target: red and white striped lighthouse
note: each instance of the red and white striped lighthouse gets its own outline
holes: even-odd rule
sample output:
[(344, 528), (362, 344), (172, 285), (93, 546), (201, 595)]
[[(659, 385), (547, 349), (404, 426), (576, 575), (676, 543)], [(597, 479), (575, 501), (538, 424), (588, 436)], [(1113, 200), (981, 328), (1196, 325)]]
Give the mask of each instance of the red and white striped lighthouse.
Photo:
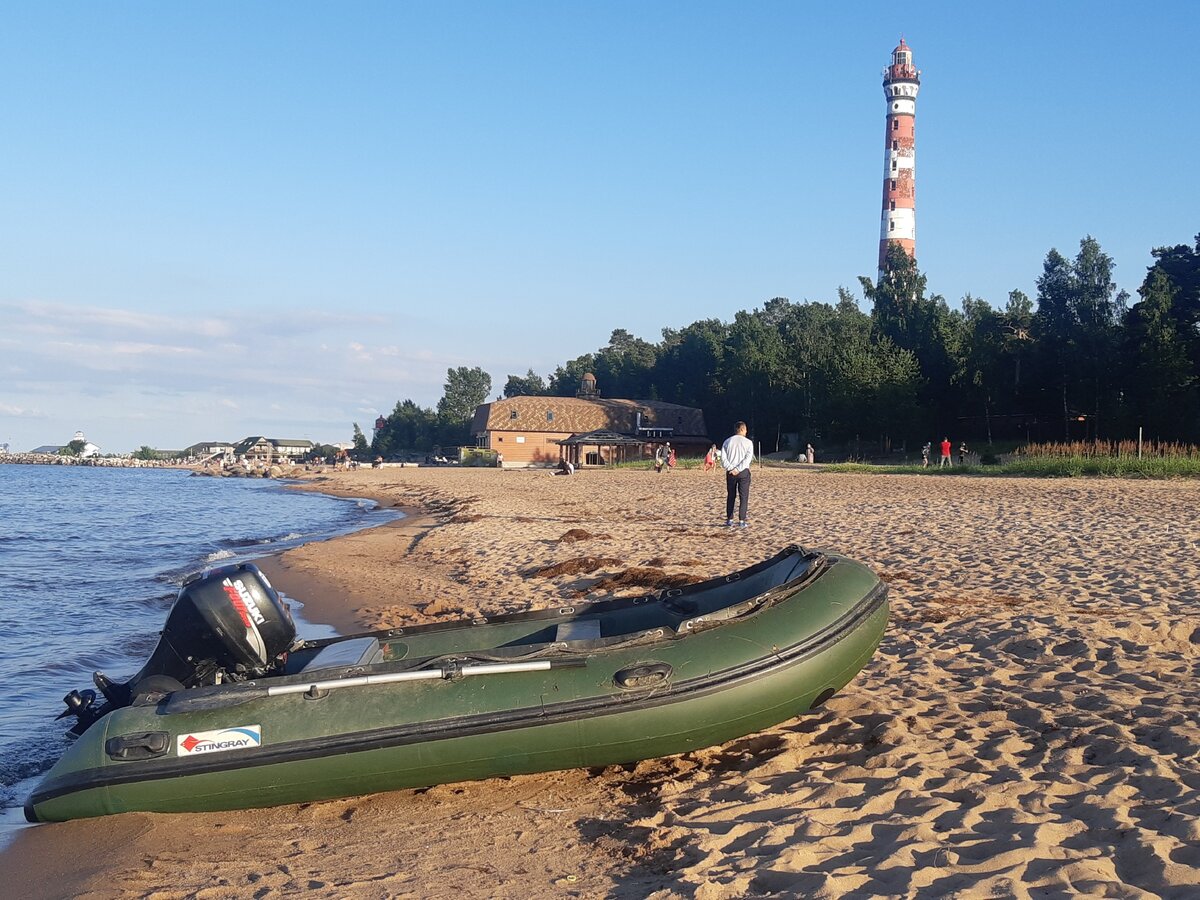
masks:
[(915, 258), (915, 105), (920, 86), (920, 71), (913, 66), (911, 50), (902, 38), (892, 53), (891, 65), (884, 70), (883, 87), (887, 103), (885, 164), (878, 273), (882, 276), (889, 244), (898, 244), (910, 257)]

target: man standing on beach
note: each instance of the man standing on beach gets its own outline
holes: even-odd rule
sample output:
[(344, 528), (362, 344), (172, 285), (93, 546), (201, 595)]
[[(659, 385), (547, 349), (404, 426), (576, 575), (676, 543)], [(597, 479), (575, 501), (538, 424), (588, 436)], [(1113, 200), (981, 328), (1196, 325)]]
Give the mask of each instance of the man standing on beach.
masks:
[(754, 459), (753, 445), (747, 437), (747, 425), (739, 420), (735, 425), (734, 432), (723, 444), (721, 452), (721, 461), (727, 476), (727, 512), (726, 527), (732, 527), (734, 523), (734, 513), (735, 499), (739, 500), (739, 522), (741, 527), (748, 527), (747, 516), (748, 499), (751, 475), (750, 466)]
[(952, 445), (948, 437), (944, 437), (940, 445), (941, 455), (939, 463), (939, 468), (944, 467), (952, 467), (951, 451)]

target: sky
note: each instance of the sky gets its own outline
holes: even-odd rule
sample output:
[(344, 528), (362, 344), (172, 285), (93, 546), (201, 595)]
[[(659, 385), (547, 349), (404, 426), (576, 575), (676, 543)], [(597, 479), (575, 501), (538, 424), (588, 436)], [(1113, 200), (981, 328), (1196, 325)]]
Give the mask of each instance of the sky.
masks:
[(923, 75), (916, 116), (917, 261), (933, 292), (957, 308), (966, 293), (1003, 307), (1013, 288), (1032, 296), (1049, 249), (1073, 257), (1088, 234), (1115, 260), (1117, 285), (1135, 294), (1157, 246), (1190, 243), (1200, 229), (1196, 63), (1200, 18), (1193, 3), (1017, 2), (996, 3), (608, 2), (216, 2), (0, 3), (0, 442), (15, 452), (69, 441), (78, 429), (107, 453), (264, 435), (339, 443), (406, 398), (434, 407), (452, 366), (482, 366), (499, 396), (509, 374), (540, 373), (604, 346), (618, 327), (654, 343), (664, 330), (760, 307), (772, 297), (829, 302), (876, 270), (887, 116), (880, 77), (902, 35)]

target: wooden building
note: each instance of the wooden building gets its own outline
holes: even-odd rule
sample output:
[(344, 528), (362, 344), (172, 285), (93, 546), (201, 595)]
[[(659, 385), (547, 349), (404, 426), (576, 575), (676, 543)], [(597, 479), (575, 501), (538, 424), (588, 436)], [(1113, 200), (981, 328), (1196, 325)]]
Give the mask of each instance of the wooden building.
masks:
[(598, 465), (651, 457), (658, 446), (669, 441), (680, 455), (702, 455), (710, 445), (702, 409), (663, 402), (600, 398), (593, 379), (585, 378), (579, 397), (523, 396), (500, 400), (478, 406), (470, 427), (477, 446), (501, 452), (504, 466), (556, 465), (566, 458), (577, 466)]

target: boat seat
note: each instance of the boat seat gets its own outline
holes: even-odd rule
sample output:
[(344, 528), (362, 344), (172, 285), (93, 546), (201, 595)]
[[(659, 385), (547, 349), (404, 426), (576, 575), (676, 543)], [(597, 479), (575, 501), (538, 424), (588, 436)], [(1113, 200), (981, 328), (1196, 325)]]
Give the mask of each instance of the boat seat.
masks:
[(556, 642), (600, 640), (601, 634), (600, 619), (583, 619), (566, 622), (558, 625), (555, 638)]
[(322, 648), (301, 668), (300, 672), (309, 672), (321, 669), (341, 668), (350, 666), (363, 665), (373, 662), (380, 649), (379, 640), (373, 637), (359, 637), (331, 644)]

